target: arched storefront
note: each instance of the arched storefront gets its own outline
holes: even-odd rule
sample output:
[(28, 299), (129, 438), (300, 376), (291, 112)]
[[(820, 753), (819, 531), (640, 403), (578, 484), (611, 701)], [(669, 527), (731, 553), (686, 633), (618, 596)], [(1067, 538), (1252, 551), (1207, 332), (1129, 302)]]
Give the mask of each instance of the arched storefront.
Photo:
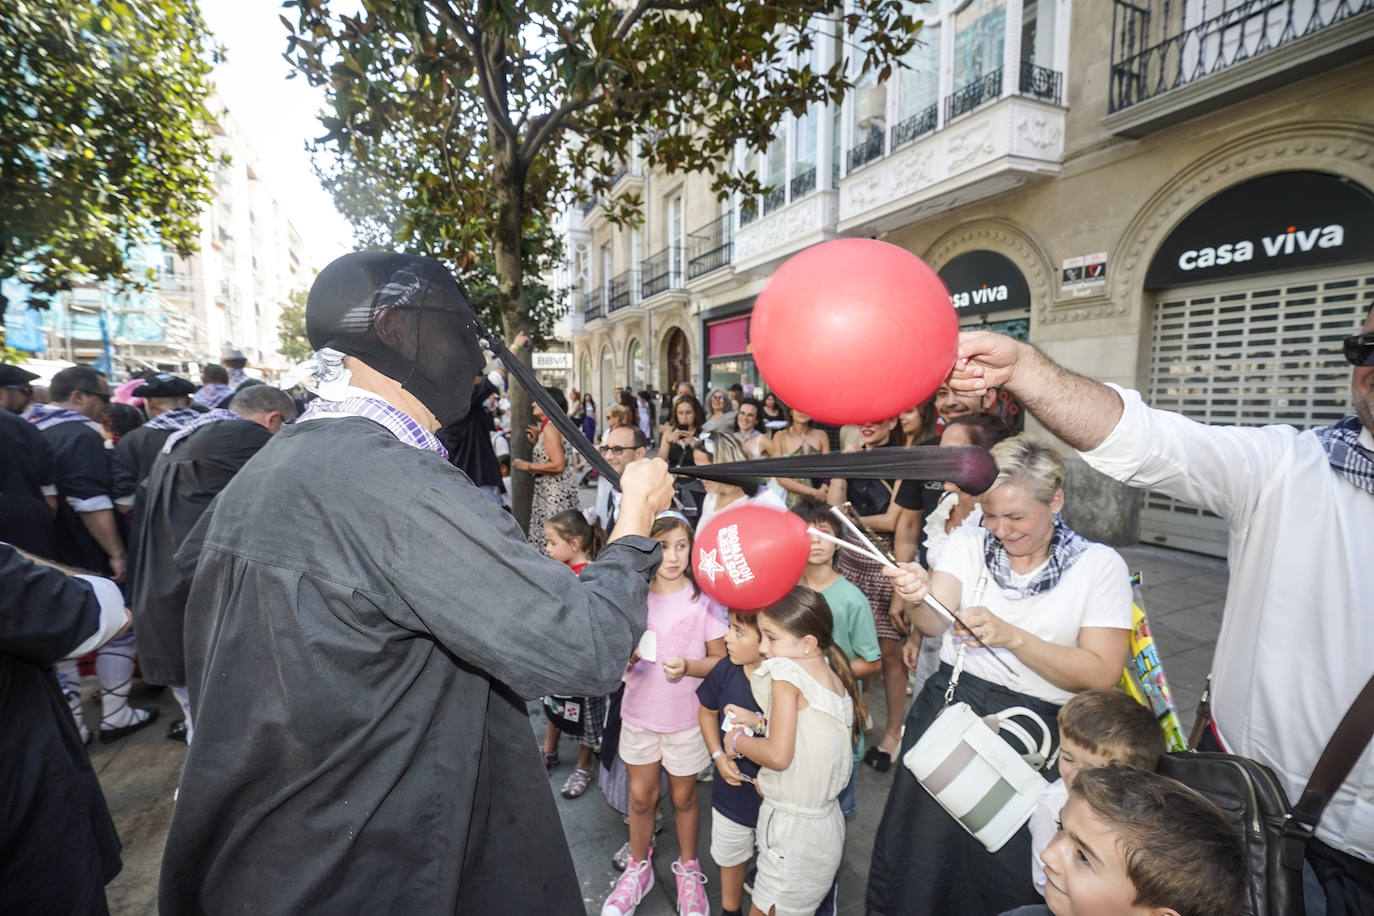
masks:
[[(1374, 193), (1351, 179), (1320, 171), (1285, 171), (1249, 178), (1211, 196), (1178, 221), (1154, 252), (1142, 285), (1153, 301), (1146, 400), (1156, 407), (1173, 410), (1207, 424), (1255, 426), (1280, 423), (1306, 428), (1333, 422), (1349, 410), (1349, 368), (1341, 356), (1341, 340), (1360, 324), (1374, 290)], [(1141, 509), (1140, 540), (1222, 556), (1227, 548), (1227, 528), (1221, 519), (1199, 508), (1155, 493), (1146, 493)]]

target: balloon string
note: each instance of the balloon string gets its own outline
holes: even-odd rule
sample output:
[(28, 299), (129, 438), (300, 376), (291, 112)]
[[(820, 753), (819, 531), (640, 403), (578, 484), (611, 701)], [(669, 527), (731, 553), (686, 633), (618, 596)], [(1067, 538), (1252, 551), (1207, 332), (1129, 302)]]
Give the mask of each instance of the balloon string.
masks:
[(894, 569), (898, 568), (885, 557), (868, 551), (861, 547), (845, 540), (831, 535), (814, 527), (808, 527), (808, 533), (832, 544), (860, 555), (877, 561)]

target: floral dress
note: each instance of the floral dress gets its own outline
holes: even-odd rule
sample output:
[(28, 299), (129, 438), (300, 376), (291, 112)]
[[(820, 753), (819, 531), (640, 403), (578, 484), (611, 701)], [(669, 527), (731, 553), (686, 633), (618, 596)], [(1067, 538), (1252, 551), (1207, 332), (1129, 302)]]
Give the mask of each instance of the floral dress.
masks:
[[(578, 497), (575, 472), (570, 461), (565, 461), (564, 470), (556, 474), (535, 473), (528, 541), (543, 553), (546, 549), (545, 525), (549, 519), (566, 510), (580, 508)], [(550, 457), (545, 446), (542, 430), (532, 449), (531, 463), (537, 465), (549, 462)], [(565, 440), (563, 444), (565, 457), (571, 452), (571, 448)]]

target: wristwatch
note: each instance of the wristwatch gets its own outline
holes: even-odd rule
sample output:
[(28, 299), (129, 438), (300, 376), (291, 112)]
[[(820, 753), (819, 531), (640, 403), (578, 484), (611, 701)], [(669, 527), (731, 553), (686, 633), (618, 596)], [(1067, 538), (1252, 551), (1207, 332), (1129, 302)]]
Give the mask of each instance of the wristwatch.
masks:
[(723, 749), (718, 749), (711, 753), (710, 759), (713, 763), (718, 757), (724, 756), (725, 752)]

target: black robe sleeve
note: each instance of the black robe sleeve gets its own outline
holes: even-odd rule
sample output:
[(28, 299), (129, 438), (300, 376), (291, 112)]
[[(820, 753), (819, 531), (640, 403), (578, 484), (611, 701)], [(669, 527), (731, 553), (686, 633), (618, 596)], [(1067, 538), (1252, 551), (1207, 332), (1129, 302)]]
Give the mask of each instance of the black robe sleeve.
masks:
[(92, 635), (100, 624), (100, 608), (93, 589), (86, 582), (26, 559), (12, 547), (0, 543), (0, 594), (5, 595), (4, 612), (0, 614), (0, 653), (37, 665), (45, 666), (63, 658)]

